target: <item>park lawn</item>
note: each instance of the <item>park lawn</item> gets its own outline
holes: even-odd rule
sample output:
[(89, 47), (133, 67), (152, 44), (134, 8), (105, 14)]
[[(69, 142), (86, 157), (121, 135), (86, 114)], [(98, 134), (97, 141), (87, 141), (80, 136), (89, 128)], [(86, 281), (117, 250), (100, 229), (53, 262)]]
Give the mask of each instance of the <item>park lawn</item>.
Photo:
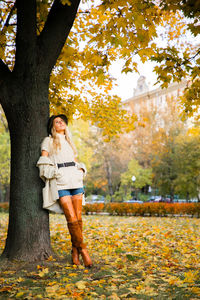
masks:
[[(91, 269), (80, 267), (72, 266), (70, 262), (70, 238), (64, 216), (51, 214), (50, 221), (52, 245), (55, 251), (60, 258), (56, 260), (51, 257), (48, 261), (29, 264), (13, 262), (13, 264), (1, 262), (0, 273), (0, 299), (109, 299), (200, 299), (200, 219), (184, 218), (123, 217), (103, 216), (83, 216), (84, 224), (84, 235), (95, 266)], [(8, 214), (0, 213), (0, 252), (2, 252), (5, 243), (8, 218)]]

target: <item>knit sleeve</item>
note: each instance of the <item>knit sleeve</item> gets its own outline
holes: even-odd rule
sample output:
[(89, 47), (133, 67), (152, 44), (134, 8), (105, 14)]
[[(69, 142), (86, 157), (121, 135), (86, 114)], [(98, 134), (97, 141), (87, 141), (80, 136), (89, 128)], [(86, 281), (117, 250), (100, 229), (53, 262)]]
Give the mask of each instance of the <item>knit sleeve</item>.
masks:
[(48, 152), (49, 154), (50, 150), (50, 137), (46, 137), (46, 139), (45, 137), (41, 145), (41, 151), (43, 151), (43, 150)]

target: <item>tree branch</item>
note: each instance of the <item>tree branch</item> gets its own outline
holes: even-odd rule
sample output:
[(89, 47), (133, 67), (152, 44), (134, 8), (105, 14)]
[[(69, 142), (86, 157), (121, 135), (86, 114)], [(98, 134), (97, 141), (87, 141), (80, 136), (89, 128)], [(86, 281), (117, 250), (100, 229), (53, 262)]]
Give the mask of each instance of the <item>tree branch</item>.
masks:
[(38, 39), (38, 44), (39, 48), (38, 59), (39, 63), (45, 67), (48, 70), (49, 74), (54, 66), (59, 55), (70, 32), (72, 26), (75, 19), (79, 4), (81, 0), (71, 0), (71, 5), (63, 5), (60, 0), (54, 0), (54, 2), (49, 13), (47, 20), (43, 29)]
[(16, 55), (14, 71), (18, 70), (18, 66), (20, 68), (19, 72), (22, 72), (23, 69), (31, 68), (31, 67), (36, 65), (36, 45), (37, 41), (36, 22), (36, 0), (16, 0), (17, 14), (17, 23), (16, 46)]

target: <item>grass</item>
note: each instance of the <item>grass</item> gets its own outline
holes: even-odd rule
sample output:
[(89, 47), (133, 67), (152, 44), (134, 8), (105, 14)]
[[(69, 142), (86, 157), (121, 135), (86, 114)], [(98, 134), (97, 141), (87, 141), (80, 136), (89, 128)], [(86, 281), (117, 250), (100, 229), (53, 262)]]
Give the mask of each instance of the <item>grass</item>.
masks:
[[(60, 259), (56, 261), (51, 258), (47, 261), (39, 262), (32, 264), (13, 262), (2, 262), (0, 269), (0, 299), (116, 299), (190, 299), (195, 300), (200, 298), (200, 219), (182, 218), (154, 218), (99, 216), (83, 216), (84, 226), (84, 235), (95, 266), (91, 269), (87, 269), (82, 266), (72, 266), (70, 262), (70, 253), (71, 249), (70, 240), (64, 215), (50, 215), (50, 223), (52, 246)], [(0, 212), (0, 251), (2, 251), (5, 243), (8, 215)]]

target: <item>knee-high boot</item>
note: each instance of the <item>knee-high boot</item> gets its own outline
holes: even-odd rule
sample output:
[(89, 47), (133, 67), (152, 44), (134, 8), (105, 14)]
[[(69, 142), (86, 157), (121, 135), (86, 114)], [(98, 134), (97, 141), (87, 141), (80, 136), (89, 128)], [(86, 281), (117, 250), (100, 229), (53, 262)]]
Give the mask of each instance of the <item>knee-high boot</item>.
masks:
[(80, 265), (79, 256), (78, 247), (84, 247), (82, 235), (74, 208), (72, 203), (71, 196), (65, 196), (60, 199), (60, 204), (62, 207), (66, 218), (69, 231), (71, 237), (72, 247), (72, 260), (73, 264), (78, 265)]
[[(79, 226), (81, 233), (82, 237), (83, 235), (83, 231), (82, 214), (82, 194), (78, 194), (80, 195), (76, 195), (72, 196), (72, 203), (74, 207), (76, 213)], [(86, 246), (87, 245), (83, 244), (85, 246), (81, 247), (78, 247), (78, 251), (81, 255), (85, 266), (87, 267), (91, 267), (92, 265), (92, 261), (86, 248)]]
[(69, 231), (69, 232), (71, 236), (72, 247), (79, 249), (80, 248), (85, 248), (86, 246), (83, 242), (83, 238), (78, 221), (73, 221), (75, 222), (68, 222), (67, 224)]
[(81, 254), (85, 267), (90, 267), (92, 266), (92, 262), (88, 253), (85, 243), (83, 243), (83, 238), (79, 223), (80, 222), (77, 221), (73, 222), (68, 222), (68, 227), (71, 237), (73, 251), (75, 251), (74, 247), (75, 248), (76, 248), (78, 252), (79, 253)]

